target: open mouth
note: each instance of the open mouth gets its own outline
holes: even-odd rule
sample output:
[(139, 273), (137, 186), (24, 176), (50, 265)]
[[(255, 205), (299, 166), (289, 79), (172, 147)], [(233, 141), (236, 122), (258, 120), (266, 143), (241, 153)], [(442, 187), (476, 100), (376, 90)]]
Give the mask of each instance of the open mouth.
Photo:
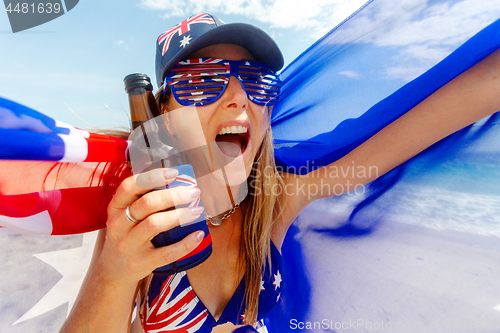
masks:
[(226, 126), (220, 130), (218, 134), (215, 139), (215, 141), (221, 152), (230, 157), (235, 157), (239, 155), (244, 153), (249, 143), (250, 135), (247, 127), (243, 126)]

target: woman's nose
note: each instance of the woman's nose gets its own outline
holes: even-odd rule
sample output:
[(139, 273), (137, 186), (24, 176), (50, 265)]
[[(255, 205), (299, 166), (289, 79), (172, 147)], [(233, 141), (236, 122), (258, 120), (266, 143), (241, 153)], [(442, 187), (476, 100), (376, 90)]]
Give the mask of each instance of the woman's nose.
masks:
[(222, 105), (227, 108), (246, 109), (248, 105), (248, 98), (246, 93), (244, 89), (239, 81), (235, 76), (231, 75), (228, 84), (224, 93), (222, 97)]

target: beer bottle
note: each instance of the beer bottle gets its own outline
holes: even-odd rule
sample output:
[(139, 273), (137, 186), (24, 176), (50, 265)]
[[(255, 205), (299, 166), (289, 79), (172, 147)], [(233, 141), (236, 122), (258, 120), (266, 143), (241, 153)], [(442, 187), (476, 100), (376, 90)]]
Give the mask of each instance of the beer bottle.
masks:
[[(170, 141), (163, 136), (164, 140), (160, 139), (160, 133), (168, 134), (161, 121), (160, 126), (154, 121), (149, 121), (160, 115), (152, 90), (152, 85), (149, 77), (144, 74), (130, 74), (124, 78), (125, 91), (129, 94), (130, 112), (133, 131), (141, 126), (142, 133), (138, 133), (141, 138), (136, 138), (139, 145), (145, 144), (150, 156), (150, 167), (171, 167), (179, 170), (179, 176), (169, 184), (165, 188), (174, 188), (180, 186), (197, 186), (194, 171), (190, 164), (178, 165), (178, 156), (169, 154), (174, 147), (170, 147)], [(212, 244), (205, 216), (203, 213), (193, 222), (178, 226), (157, 235), (151, 241), (156, 248), (174, 244), (193, 232), (200, 230), (204, 231), (204, 239), (192, 252), (180, 259), (170, 264), (158, 268), (153, 271), (154, 275), (167, 276), (197, 266), (206, 260), (212, 254)], [(201, 200), (197, 199), (193, 205), (201, 205)], [(161, 156), (159, 163), (155, 163), (155, 157)], [(176, 208), (183, 208), (189, 205), (176, 205)], [(140, 167), (139, 169), (144, 171), (150, 168), (144, 169)], [(149, 164), (138, 162), (139, 165)]]
[(157, 106), (152, 90), (153, 89), (150, 78), (144, 74), (130, 74), (124, 78), (125, 91), (126, 91), (129, 97), (130, 111), (132, 126), (132, 130), (143, 124), (143, 123), (160, 115), (160, 112)]

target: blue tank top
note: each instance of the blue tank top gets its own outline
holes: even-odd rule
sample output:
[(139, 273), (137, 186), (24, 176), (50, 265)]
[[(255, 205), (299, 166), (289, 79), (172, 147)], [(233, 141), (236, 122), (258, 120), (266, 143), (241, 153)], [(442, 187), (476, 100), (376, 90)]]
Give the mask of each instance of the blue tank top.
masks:
[[(245, 278), (243, 277), (240, 283), (219, 319), (215, 319), (198, 297), (190, 285), (186, 272), (181, 272), (167, 277), (153, 276), (147, 295), (142, 299), (140, 317), (142, 326), (145, 332), (156, 332), (166, 330), (170, 332), (210, 332), (214, 326), (230, 322), (236, 325), (245, 324), (244, 298), (245, 288)], [(267, 264), (263, 271), (259, 296), (258, 315), (259, 321), (269, 314), (278, 301), (283, 287), (281, 272), (281, 254), (271, 241), (271, 273)]]

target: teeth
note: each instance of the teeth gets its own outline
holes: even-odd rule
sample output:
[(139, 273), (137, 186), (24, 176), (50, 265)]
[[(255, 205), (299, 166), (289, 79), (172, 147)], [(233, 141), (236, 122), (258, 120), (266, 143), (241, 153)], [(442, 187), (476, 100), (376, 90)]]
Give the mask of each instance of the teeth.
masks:
[(248, 129), (246, 126), (228, 126), (221, 129), (218, 134), (220, 135), (229, 134), (236, 134), (247, 133)]

